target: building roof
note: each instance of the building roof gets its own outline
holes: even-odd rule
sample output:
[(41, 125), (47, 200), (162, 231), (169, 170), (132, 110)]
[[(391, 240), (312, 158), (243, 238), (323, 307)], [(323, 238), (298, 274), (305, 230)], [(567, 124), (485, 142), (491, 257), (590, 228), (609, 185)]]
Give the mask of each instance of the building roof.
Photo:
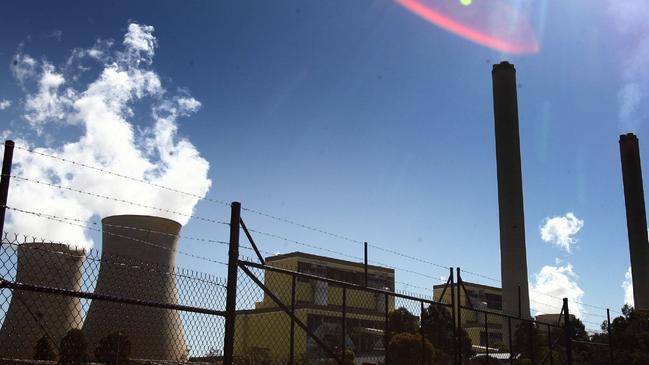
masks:
[[(355, 262), (324, 256), (317, 255), (301, 252), (292, 252), (290, 253), (282, 254), (266, 257), (265, 260), (270, 263), (276, 261), (293, 258), (302, 258), (317, 261), (334, 263), (343, 265), (350, 266), (362, 269), (364, 268), (364, 264), (359, 262)], [(394, 270), (393, 269), (380, 266), (368, 265), (368, 269), (394, 274)]]
[[(463, 282), (464, 286), (468, 288), (480, 288), (493, 290), (498, 291), (502, 291), (502, 288), (480, 284), (464, 281)], [(438, 284), (440, 285), (435, 285), (433, 286), (433, 290), (438, 289), (442, 289), (447, 285), (445, 284)]]

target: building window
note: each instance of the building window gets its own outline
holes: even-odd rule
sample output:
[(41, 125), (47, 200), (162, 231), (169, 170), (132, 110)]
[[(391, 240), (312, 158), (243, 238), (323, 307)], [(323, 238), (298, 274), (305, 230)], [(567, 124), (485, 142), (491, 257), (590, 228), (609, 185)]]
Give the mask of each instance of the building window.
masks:
[(487, 308), (494, 310), (502, 310), (502, 296), (497, 294), (495, 294), (485, 293), (485, 299), (487, 303)]

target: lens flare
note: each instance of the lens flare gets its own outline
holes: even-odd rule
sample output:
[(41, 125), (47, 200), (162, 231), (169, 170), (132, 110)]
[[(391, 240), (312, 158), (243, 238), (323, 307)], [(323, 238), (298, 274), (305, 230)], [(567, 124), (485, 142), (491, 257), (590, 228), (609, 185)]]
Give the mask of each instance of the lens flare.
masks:
[(417, 0), (396, 0), (400, 5), (429, 22), (464, 38), (492, 49), (511, 54), (519, 54), (538, 53), (539, 47), (535, 33), (527, 16), (503, 0), (458, 0)]

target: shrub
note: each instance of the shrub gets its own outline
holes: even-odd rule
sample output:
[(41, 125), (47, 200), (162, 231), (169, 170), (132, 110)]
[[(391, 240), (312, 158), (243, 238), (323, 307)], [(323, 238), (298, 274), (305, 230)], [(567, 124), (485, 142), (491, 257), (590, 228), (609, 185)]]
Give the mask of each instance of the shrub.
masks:
[(431, 343), (425, 338), (422, 345), (422, 336), (418, 334), (403, 333), (393, 335), (388, 346), (388, 362), (391, 364), (418, 365), (422, 365), (422, 346), (424, 351), (423, 358), (426, 364), (433, 364), (437, 363), (438, 355), (435, 351)]
[(87, 345), (82, 331), (78, 329), (71, 329), (62, 339), (59, 347), (60, 353), (58, 364), (63, 365), (79, 365), (87, 363)]
[(123, 333), (118, 331), (110, 334), (101, 339), (97, 347), (94, 351), (94, 353), (96, 360), (102, 363), (111, 365), (116, 364), (124, 364), (129, 360), (131, 349), (131, 344), (128, 336)]
[(56, 360), (56, 354), (52, 343), (47, 336), (42, 336), (38, 341), (35, 347), (34, 352), (34, 360)]

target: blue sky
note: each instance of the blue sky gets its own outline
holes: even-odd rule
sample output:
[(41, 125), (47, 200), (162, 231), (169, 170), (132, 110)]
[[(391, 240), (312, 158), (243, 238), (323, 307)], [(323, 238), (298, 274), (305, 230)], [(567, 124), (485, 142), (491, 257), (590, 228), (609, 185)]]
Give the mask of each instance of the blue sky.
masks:
[[(500, 276), (495, 154), (490, 65), (508, 58), (517, 68), (529, 272), (531, 283), (546, 265), (553, 268), (584, 291), (582, 302), (619, 309), (625, 300), (622, 285), (629, 262), (617, 135), (634, 131), (640, 138), (642, 155), (649, 156), (649, 142), (641, 108), (625, 114), (621, 90), (630, 84), (643, 87), (644, 75), (622, 71), (649, 33), (641, 26), (631, 31), (620, 25), (629, 12), (617, 11), (607, 1), (600, 4), (579, 0), (566, 3), (532, 0), (518, 4), (536, 29), (540, 50), (537, 54), (508, 55), (465, 40), (422, 19), (392, 1), (319, 1), (155, 2), (11, 2), (0, 5), (0, 100), (12, 101), (0, 114), (2, 131), (37, 146), (56, 149), (64, 143), (77, 140), (84, 129), (75, 123), (51, 122), (40, 136), (25, 118), (27, 100), (38, 88), (20, 83), (11, 65), (17, 54), (29, 55), (39, 63), (46, 61), (80, 91), (96, 78), (103, 65), (95, 62), (73, 82), (65, 64), (74, 48), (91, 49), (98, 39), (115, 41), (113, 48), (120, 48), (131, 23), (153, 26), (157, 45), (151, 66), (170, 95), (191, 95), (202, 107), (177, 117), (179, 137), (187, 138), (209, 164), (210, 198), (241, 201), (245, 206), (447, 266), (457, 266), (495, 278)], [(362, 246), (246, 212), (244, 218), (250, 227), (361, 257)], [(564, 216), (571, 211), (583, 224), (570, 251), (543, 240), (539, 230), (548, 217)], [(372, 249), (369, 259), (439, 277), (447, 273), (442, 269)], [(186, 234), (227, 241), (226, 228), (191, 220), (183, 229)], [(138, 128), (147, 128), (153, 121), (147, 107), (157, 99), (146, 97), (136, 102), (127, 121)], [(437, 282), (415, 274), (397, 272), (398, 288), (421, 292)], [(182, 243), (184, 250), (226, 261), (226, 248), (187, 241)], [(203, 201), (196, 206), (196, 215), (228, 220), (228, 207)], [(273, 253), (305, 249), (297, 245), (258, 235), (259, 246)], [(179, 257), (180, 264), (223, 275), (224, 268)], [(498, 283), (466, 274), (465, 279), (493, 285)], [(601, 314), (597, 309), (581, 308), (584, 313)], [(586, 320), (601, 322), (601, 318), (586, 314)]]

